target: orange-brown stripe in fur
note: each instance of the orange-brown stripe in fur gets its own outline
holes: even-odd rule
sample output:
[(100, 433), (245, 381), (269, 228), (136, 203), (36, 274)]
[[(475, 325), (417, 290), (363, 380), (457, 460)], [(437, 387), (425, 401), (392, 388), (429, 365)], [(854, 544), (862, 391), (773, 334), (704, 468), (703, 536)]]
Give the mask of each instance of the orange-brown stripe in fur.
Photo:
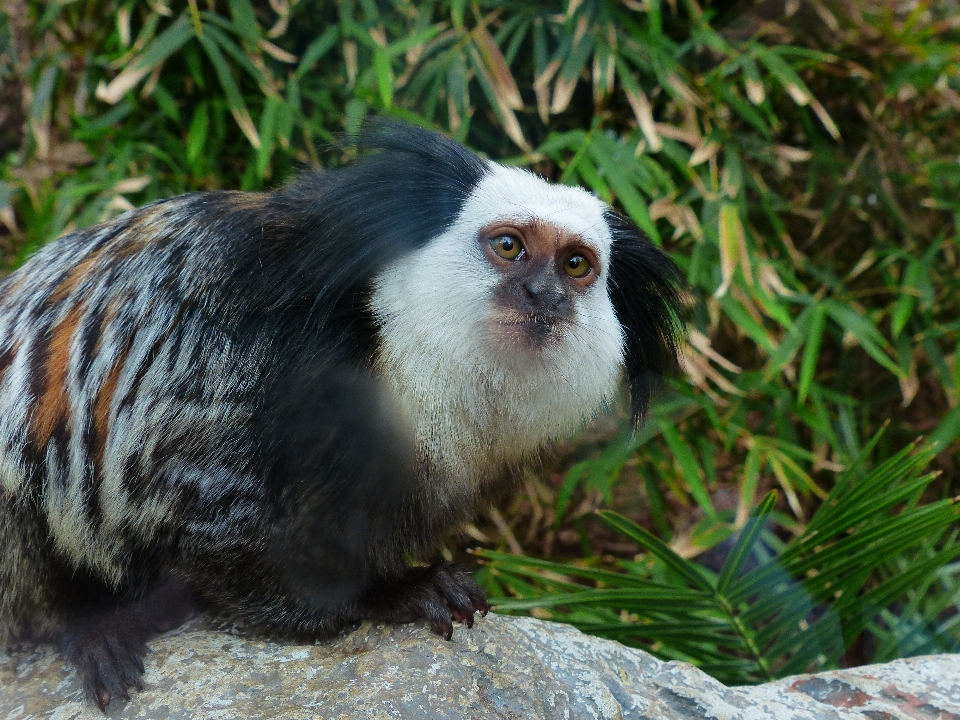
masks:
[(118, 358), (101, 387), (94, 404), (93, 419), (95, 434), (95, 467), (98, 475), (102, 468), (108, 430), (109, 411), (118, 380), (126, 357), (126, 353)]
[(74, 266), (62, 281), (52, 292), (50, 298), (53, 303), (58, 303), (70, 295), (70, 294), (89, 271), (91, 267), (97, 260), (99, 253), (94, 251), (88, 256)]
[(66, 423), (69, 418), (69, 410), (66, 385), (66, 378), (72, 341), (84, 311), (83, 306), (75, 306), (52, 330), (45, 365), (45, 385), (36, 405), (31, 428), (34, 439), (42, 447), (47, 443), (59, 423)]

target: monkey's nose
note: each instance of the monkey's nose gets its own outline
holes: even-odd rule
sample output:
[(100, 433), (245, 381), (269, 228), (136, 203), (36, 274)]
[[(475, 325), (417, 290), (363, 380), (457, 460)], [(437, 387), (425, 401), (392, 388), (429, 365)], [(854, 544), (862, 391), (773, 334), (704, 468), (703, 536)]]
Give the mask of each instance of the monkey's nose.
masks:
[(532, 279), (522, 283), (522, 289), (525, 299), (533, 310), (542, 310), (555, 312), (562, 309), (567, 304), (568, 300), (566, 293), (554, 283), (540, 279)]

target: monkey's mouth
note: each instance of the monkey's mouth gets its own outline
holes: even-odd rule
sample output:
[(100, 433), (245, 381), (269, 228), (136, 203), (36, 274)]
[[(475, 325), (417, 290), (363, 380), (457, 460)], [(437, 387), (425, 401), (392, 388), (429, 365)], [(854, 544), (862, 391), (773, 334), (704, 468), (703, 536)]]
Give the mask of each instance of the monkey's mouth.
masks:
[(533, 314), (514, 312), (506, 312), (498, 319), (497, 324), (501, 333), (506, 335), (512, 340), (524, 346), (538, 348), (547, 343), (554, 343), (561, 340), (567, 323), (566, 319), (551, 313), (545, 314)]

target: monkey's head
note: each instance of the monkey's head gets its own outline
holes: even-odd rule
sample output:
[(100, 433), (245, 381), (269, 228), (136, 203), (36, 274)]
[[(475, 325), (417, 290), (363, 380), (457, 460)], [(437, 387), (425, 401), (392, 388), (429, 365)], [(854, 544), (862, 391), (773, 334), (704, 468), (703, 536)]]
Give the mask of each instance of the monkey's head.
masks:
[[(641, 421), (653, 389), (676, 368), (681, 276), (676, 265), (632, 224), (584, 189), (551, 184), (525, 170), (482, 161), (482, 172), (459, 202), (449, 222), (419, 247), (387, 265), (375, 278), (371, 306), (380, 327), (379, 367), (412, 408), (425, 445), (468, 444), (482, 448), (477, 457), (501, 457), (509, 463), (575, 431), (614, 398), (623, 375), (629, 384), (634, 421)], [(449, 458), (449, 446), (436, 455)], [(459, 155), (464, 149), (446, 140)]]

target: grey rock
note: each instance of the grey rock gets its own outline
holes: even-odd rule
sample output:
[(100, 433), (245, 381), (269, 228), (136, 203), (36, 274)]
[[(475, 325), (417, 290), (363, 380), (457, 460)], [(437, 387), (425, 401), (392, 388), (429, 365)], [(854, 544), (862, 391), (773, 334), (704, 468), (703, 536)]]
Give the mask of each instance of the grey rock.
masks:
[[(883, 665), (790, 678), (758, 687), (728, 688), (687, 663), (663, 662), (644, 652), (582, 634), (572, 627), (533, 619), (490, 615), (470, 630), (460, 627), (448, 643), (421, 626), (362, 626), (354, 632), (310, 646), (241, 638), (199, 619), (153, 641), (146, 662), (145, 689), (128, 702), (113, 701), (106, 716), (117, 718), (183, 719), (420, 718), (462, 720), (621, 718), (659, 720), (705, 718), (720, 720), (839, 719), (960, 718), (960, 656), (949, 655), (914, 658)], [(31, 647), (0, 654), (0, 720), (104, 718), (99, 711), (84, 705), (76, 672), (63, 664), (51, 648)]]

